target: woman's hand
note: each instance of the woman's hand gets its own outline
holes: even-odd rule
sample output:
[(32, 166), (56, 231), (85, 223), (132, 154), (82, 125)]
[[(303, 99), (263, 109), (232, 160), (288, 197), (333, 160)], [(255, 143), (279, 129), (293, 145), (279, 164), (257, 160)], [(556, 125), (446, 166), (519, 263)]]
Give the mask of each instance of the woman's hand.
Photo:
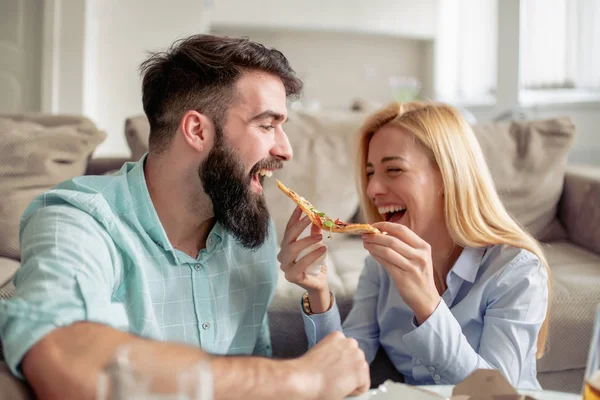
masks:
[(298, 240), (299, 235), (312, 223), (307, 216), (301, 219), (302, 213), (300, 208), (296, 207), (288, 222), (281, 245), (281, 249), (277, 258), (281, 265), (281, 270), (285, 273), (285, 277), (288, 281), (296, 284), (308, 291), (311, 310), (315, 313), (320, 313), (328, 310), (330, 306), (330, 297), (328, 284), (326, 267), (321, 265), (321, 271), (316, 275), (311, 275), (306, 272), (311, 265), (326, 253), (327, 247), (323, 244), (318, 248), (298, 259), (298, 256), (301, 251), (317, 243), (321, 242), (322, 238), (321, 229), (313, 224), (311, 228), (311, 236), (306, 237)]
[(437, 308), (441, 298), (436, 287), (434, 279), (432, 258), (430, 245), (404, 225), (382, 222), (373, 224), (377, 228), (383, 232), (387, 232), (387, 235), (379, 234), (363, 234), (363, 243), (365, 248), (373, 257), (376, 261), (383, 265), (393, 279), (399, 293), (407, 305), (413, 310), (418, 323), (422, 325)]

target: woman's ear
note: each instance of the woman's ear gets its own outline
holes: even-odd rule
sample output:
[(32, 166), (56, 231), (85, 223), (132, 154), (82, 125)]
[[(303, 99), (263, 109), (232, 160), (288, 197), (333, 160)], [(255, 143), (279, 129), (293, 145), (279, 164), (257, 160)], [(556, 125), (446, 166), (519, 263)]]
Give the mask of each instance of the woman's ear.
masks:
[(200, 152), (207, 148), (210, 148), (214, 140), (215, 132), (215, 128), (211, 119), (204, 114), (193, 110), (190, 110), (185, 113), (182, 118), (180, 128), (181, 132), (186, 143), (191, 147), (197, 151)]

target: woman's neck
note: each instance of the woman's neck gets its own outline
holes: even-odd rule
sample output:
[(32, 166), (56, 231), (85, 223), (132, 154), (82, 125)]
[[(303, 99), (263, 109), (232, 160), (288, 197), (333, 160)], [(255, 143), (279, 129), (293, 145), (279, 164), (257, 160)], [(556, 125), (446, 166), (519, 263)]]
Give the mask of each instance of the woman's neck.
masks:
[(431, 248), (434, 278), (436, 287), (440, 296), (444, 293), (447, 288), (447, 276), (462, 252), (463, 248), (455, 243), (449, 235), (445, 236), (429, 243)]

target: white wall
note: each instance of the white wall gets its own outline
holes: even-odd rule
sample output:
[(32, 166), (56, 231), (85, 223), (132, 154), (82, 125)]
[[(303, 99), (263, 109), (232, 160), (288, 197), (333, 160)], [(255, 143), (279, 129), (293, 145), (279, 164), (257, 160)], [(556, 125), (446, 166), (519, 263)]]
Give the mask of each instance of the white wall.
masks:
[(0, 113), (12, 113), (26, 111), (38, 111), (40, 107), (41, 41), (42, 34), (41, 29), (42, 13), (41, 0), (0, 0)]
[(235, 27), (269, 29), (288, 29), (387, 34), (408, 37), (431, 39), (435, 35), (438, 0), (328, 0), (213, 0), (211, 24), (216, 27)]
[(124, 134), (124, 121), (129, 116), (142, 113), (141, 94), (141, 83), (138, 69), (140, 64), (147, 56), (146, 52), (166, 49), (176, 39), (193, 34), (205, 32), (208, 26), (208, 16), (204, 9), (204, 2), (199, 0), (140, 1), (132, 0), (88, 0), (86, 14), (84, 68), (84, 114), (88, 116), (102, 129), (108, 133), (108, 138), (96, 151), (95, 155), (125, 156), (129, 153)]
[(388, 83), (391, 76), (412, 76), (426, 80), (424, 56), (425, 41), (373, 34), (329, 32), (311, 32), (299, 30), (270, 31), (247, 28), (211, 28), (211, 33), (230, 36), (246, 36), (268, 47), (274, 47), (283, 52), (298, 75), (304, 82), (303, 96), (300, 100), (306, 105), (318, 103), (324, 108), (349, 109), (352, 100), (360, 98), (370, 101), (384, 103), (392, 100), (392, 93)]

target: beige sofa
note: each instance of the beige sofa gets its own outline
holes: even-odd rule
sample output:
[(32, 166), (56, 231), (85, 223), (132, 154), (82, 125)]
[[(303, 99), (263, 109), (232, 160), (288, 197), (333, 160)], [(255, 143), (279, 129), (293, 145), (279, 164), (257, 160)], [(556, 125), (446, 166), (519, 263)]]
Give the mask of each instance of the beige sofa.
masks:
[[(539, 380), (544, 388), (579, 393), (591, 335), (593, 310), (600, 301), (600, 169), (566, 166), (566, 157), (574, 136), (574, 128), (567, 119), (547, 121), (479, 125), (475, 127), (498, 188), (509, 210), (538, 237), (543, 240), (553, 277), (552, 307), (550, 317), (550, 334), (545, 357), (538, 362)], [(353, 181), (353, 135), (365, 115), (350, 112), (328, 113), (291, 112), (286, 130), (295, 152), (294, 159), (275, 176), (301, 193), (323, 211), (342, 219), (359, 219), (358, 200)], [(306, 341), (299, 311), (299, 301), (302, 290), (290, 284), (280, 275), (276, 296), (269, 311), (274, 353), (276, 357), (293, 357), (306, 351)], [(334, 234), (331, 239), (326, 239), (329, 249), (328, 260), (330, 285), (338, 298), (343, 318), (349, 310), (365, 254), (360, 242)], [(280, 236), (294, 205), (275, 188), (274, 181), (266, 181), (265, 193)], [(145, 117), (132, 117), (126, 123), (125, 133), (134, 159), (138, 159), (147, 148), (148, 126)], [(18, 255), (3, 253), (0, 247), (0, 296), (9, 296), (11, 292), (10, 278), (19, 265)], [(124, 160), (93, 159), (81, 169), (70, 173), (100, 174), (117, 168)], [(375, 383), (394, 371), (381, 353), (371, 368)], [(0, 367), (0, 393), (14, 383)], [(6, 225), (0, 213), (0, 232), (3, 238), (13, 234), (14, 227)], [(79, 158), (87, 160), (87, 147), (76, 150)], [(0, 179), (5, 180), (2, 167), (0, 162)], [(14, 386), (13, 390), (25, 390), (22, 386)], [(33, 168), (27, 163), (22, 163), (23, 168)], [(48, 159), (38, 161), (50, 165)]]

